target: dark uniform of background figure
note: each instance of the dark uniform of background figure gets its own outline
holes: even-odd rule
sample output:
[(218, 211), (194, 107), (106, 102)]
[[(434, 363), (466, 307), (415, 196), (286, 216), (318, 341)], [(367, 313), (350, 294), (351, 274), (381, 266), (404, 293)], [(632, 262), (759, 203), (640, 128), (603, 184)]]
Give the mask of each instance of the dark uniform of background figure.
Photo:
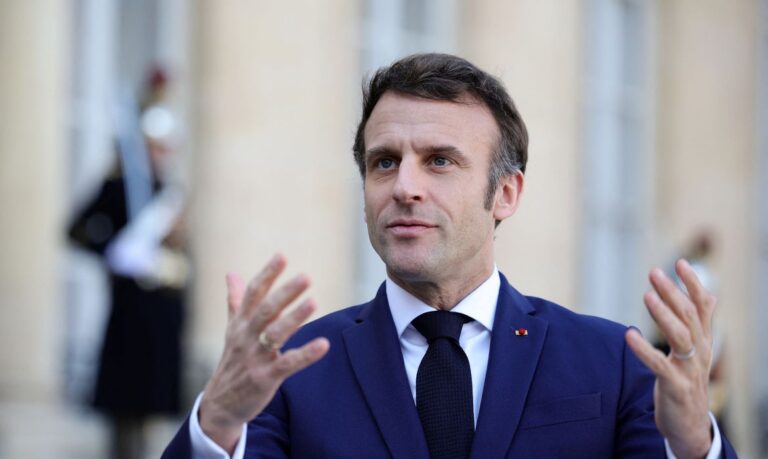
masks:
[[(111, 418), (113, 430), (113, 457), (137, 458), (142, 456), (144, 447), (144, 422), (151, 415), (174, 415), (178, 413), (180, 402), (181, 337), (184, 318), (184, 288), (186, 273), (179, 275), (129, 277), (113, 272), (106, 262), (111, 284), (111, 309), (103, 341), (93, 400), (93, 405)], [(69, 231), (70, 238), (79, 245), (105, 258), (108, 246), (129, 222), (125, 184), (119, 161), (112, 174), (108, 177), (95, 197), (75, 220)], [(162, 242), (162, 249), (183, 259), (180, 220)], [(157, 158), (150, 158), (153, 165), (153, 197), (157, 196), (160, 185), (157, 179)], [(146, 138), (150, 156), (165, 154), (161, 146)], [(152, 99), (159, 97), (154, 90)]]

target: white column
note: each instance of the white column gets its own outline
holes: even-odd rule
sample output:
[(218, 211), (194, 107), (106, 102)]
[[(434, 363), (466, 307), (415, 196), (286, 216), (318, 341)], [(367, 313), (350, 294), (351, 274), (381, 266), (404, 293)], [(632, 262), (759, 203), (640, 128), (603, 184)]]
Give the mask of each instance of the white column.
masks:
[(115, 46), (118, 20), (116, 0), (82, 0), (76, 11), (78, 27), (72, 38), (72, 60), (76, 67), (69, 70), (73, 76), (72, 86), (73, 90), (72, 98), (74, 105), (71, 111), (71, 130), (73, 151), (69, 152), (72, 161), (68, 171), (70, 192), (68, 196), (70, 204), (70, 212), (79, 208), (96, 191), (114, 160), (114, 135), (110, 114), (114, 90), (115, 68)]
[(651, 184), (653, 105), (653, 52), (652, 48), (653, 2), (628, 2), (613, 0), (592, 0), (588, 2), (586, 28), (586, 63), (584, 163), (580, 169), (584, 201), (583, 243), (581, 272), (583, 283), (581, 302), (584, 312), (647, 328), (648, 321), (641, 300), (646, 284), (645, 268), (648, 262), (647, 235), (651, 233), (650, 205), (653, 201)]
[(56, 377), (60, 369), (57, 340), (63, 302), (59, 281), (59, 266), (65, 201), (62, 184), (67, 165), (64, 160), (67, 150), (65, 112), (67, 108), (70, 4), (66, 1), (49, 0), (36, 2), (16, 1), (0, 2), (0, 139), (0, 306), (0, 404), (8, 397), (19, 399), (39, 399), (51, 396), (56, 388)]

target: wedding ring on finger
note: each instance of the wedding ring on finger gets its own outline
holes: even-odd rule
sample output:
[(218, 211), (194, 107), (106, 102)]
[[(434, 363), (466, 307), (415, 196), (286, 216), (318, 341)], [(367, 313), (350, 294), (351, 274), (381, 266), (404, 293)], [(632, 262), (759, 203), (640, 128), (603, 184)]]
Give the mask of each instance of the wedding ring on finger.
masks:
[(696, 350), (695, 346), (692, 346), (690, 350), (687, 352), (682, 354), (678, 353), (673, 350), (672, 351), (672, 356), (679, 360), (683, 360), (682, 361), (690, 359), (696, 355)]
[(281, 345), (273, 340), (268, 336), (266, 331), (262, 331), (258, 337), (258, 342), (262, 349), (268, 352), (272, 353), (277, 351), (280, 349)]

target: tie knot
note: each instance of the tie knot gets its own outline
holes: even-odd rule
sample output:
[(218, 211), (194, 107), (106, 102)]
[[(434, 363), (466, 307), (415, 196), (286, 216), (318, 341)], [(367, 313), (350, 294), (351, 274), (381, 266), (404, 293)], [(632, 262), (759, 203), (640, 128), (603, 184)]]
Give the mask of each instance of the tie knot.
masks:
[(474, 320), (463, 314), (440, 310), (422, 314), (412, 321), (413, 326), (430, 342), (438, 338), (449, 338), (458, 341), (464, 323)]

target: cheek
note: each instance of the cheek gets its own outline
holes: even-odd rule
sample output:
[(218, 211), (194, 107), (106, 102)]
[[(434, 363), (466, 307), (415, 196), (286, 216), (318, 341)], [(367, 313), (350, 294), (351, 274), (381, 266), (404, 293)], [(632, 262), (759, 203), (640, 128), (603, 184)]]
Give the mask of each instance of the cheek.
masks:
[(480, 234), (492, 229), (493, 225), (493, 215), (492, 211), (485, 208), (484, 196), (476, 193), (466, 193), (468, 194), (458, 197), (461, 200), (454, 205), (451, 211), (451, 218), (459, 228), (457, 229), (464, 234)]
[(443, 188), (442, 192), (436, 193), (433, 198), (436, 204), (454, 221), (458, 222), (463, 221), (476, 220), (481, 213), (488, 213), (484, 205), (484, 190), (480, 191), (473, 185), (466, 183), (464, 184), (449, 188)]
[(377, 203), (379, 202), (373, 194), (366, 192), (364, 198), (364, 216), (365, 220), (369, 223), (374, 222), (381, 211), (381, 206)]
[(368, 203), (366, 202), (364, 206), (364, 213), (363, 218), (364, 222), (368, 228), (369, 232), (373, 229), (375, 228), (373, 213)]

